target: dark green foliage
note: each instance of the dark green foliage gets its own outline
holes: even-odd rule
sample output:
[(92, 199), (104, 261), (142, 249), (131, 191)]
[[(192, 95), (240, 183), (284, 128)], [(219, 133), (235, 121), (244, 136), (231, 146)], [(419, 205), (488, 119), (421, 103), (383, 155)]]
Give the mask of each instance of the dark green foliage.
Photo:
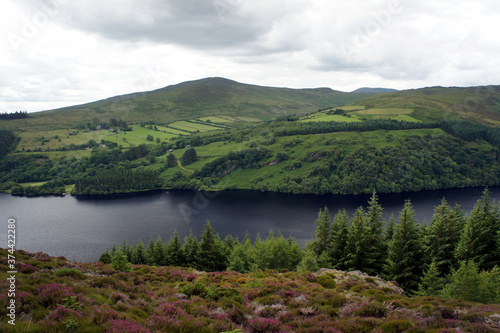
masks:
[(460, 234), (462, 230), (464, 221), (463, 214), (459, 207), (451, 208), (448, 204), (444, 197), (440, 205), (435, 208), (434, 213), (428, 232), (423, 240), (426, 254), (426, 259), (436, 265), (436, 269), (444, 276), (450, 272), (451, 268), (456, 266), (455, 254), (455, 250), (460, 238)]
[(500, 269), (497, 267), (490, 271), (484, 271), (480, 272), (479, 266), (471, 260), (467, 261), (463, 261), (458, 270), (452, 269), (450, 276), (448, 277), (449, 281), (443, 291), (443, 296), (451, 298), (484, 303), (496, 303), (500, 302)]
[(206, 222), (205, 228), (201, 236), (200, 247), (200, 252), (201, 256), (199, 262), (200, 269), (208, 271), (218, 271), (223, 270), (227, 267), (225, 253), (224, 254), (223, 244), (219, 236), (212, 227), (209, 221)]
[(375, 192), (374, 192), (368, 204), (368, 209), (366, 216), (367, 237), (366, 239), (369, 256), (369, 260), (365, 267), (364, 273), (365, 272), (370, 275), (376, 275), (377, 273), (382, 271), (387, 258), (387, 245), (384, 241), (383, 229), (384, 223), (382, 216), (382, 212), (383, 210), (378, 201), (378, 198)]
[(16, 141), (16, 139), (13, 133), (13, 132), (5, 130), (0, 130), (0, 159), (2, 159), (11, 149)]
[(182, 246), (181, 240), (176, 230), (173, 235), (170, 239), (168, 243), (165, 247), (165, 259), (169, 266), (182, 266), (186, 261), (184, 252)]
[(193, 148), (188, 148), (184, 153), (181, 160), (182, 160), (182, 165), (186, 166), (187, 165), (191, 164), (198, 160), (198, 157), (195, 149)]
[(141, 169), (128, 170), (122, 167), (116, 167), (109, 170), (104, 170), (93, 176), (86, 176), (76, 181), (76, 182), (73, 194), (105, 194), (144, 190), (155, 189), (160, 188), (161, 184), (157, 171)]
[(348, 233), (346, 247), (347, 256), (344, 265), (350, 270), (359, 270), (364, 271), (365, 269), (371, 261), (368, 244), (368, 230), (365, 216), (363, 208), (359, 207), (355, 213)]
[(331, 240), (331, 219), (329, 211), (327, 207), (323, 208), (325, 209), (319, 211), (317, 220), (315, 222), (317, 226), (315, 235), (316, 237), (313, 245), (314, 251), (318, 257), (323, 253), (329, 251)]
[(415, 219), (415, 215), (411, 203), (407, 200), (401, 213), (398, 222), (395, 226), (393, 237), (388, 246), (388, 263), (386, 268), (388, 277), (394, 280), (407, 291), (411, 290), (413, 291), (417, 290), (422, 271), (422, 249), (419, 240), (419, 229)]
[(500, 218), (498, 205), (490, 203), (489, 192), (486, 188), (483, 194), (483, 196), (476, 204), (470, 215), (467, 219), (456, 250), (456, 256), (458, 260), (472, 260), (478, 264), (481, 269), (485, 268), (490, 269), (500, 263), (500, 256), (498, 252), (497, 234), (500, 229)]
[(100, 262), (104, 264), (110, 264), (112, 262), (112, 258), (111, 254), (107, 251), (106, 250), (99, 258), (99, 262)]
[(347, 211), (343, 210), (339, 210), (339, 211), (335, 216), (332, 224), (330, 252), (331, 264), (334, 268), (343, 270), (346, 269), (345, 263), (346, 257), (348, 254), (347, 250), (346, 250), (348, 238), (348, 229), (349, 231)]
[(241, 244), (239, 244), (234, 247), (229, 257), (229, 261), (228, 270), (236, 271), (241, 273), (245, 273), (250, 271), (251, 267), (251, 262), (249, 256), (247, 252)]
[(169, 153), (167, 156), (167, 166), (169, 167), (173, 167), (177, 166), (177, 159), (173, 153)]
[(126, 256), (120, 250), (116, 250), (113, 254), (112, 256), (112, 260), (111, 264), (114, 269), (119, 271), (126, 272), (131, 272), (132, 269), (130, 264), (129, 264)]
[(439, 296), (445, 284), (445, 280), (440, 276), (441, 274), (438, 269), (438, 264), (433, 261), (423, 276), (417, 292), (418, 295), (429, 296)]

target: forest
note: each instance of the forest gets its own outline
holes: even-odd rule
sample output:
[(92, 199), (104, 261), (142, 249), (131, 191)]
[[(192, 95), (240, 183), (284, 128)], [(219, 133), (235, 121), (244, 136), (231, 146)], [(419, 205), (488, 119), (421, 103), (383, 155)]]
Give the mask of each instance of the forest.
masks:
[[(31, 195), (60, 194), (71, 191), (75, 194), (105, 194), (160, 189), (222, 190), (232, 188), (289, 193), (337, 194), (384, 193), (500, 185), (500, 140), (499, 129), (461, 120), (448, 120), (433, 123), (397, 121), (388, 119), (375, 119), (358, 122), (299, 122), (293, 116), (285, 119), (272, 121), (242, 129), (176, 137), (168, 141), (152, 141), (124, 148), (115, 142), (103, 139), (98, 143), (95, 139), (79, 145), (72, 143), (55, 150), (62, 156), (54, 158), (54, 151), (22, 152), (8, 154), (18, 141), (11, 131), (1, 131), (0, 153), (5, 155), (0, 160), (0, 190), (9, 191), (15, 195)], [(98, 126), (123, 126), (127, 124), (112, 119), (111, 123), (102, 123)], [(132, 174), (144, 180), (144, 184), (132, 183), (127, 180)], [(85, 150), (79, 157), (66, 157), (66, 152)], [(113, 174), (107, 171), (116, 169), (121, 171)], [(232, 177), (235, 181), (227, 183), (227, 179)]]
[(382, 209), (374, 192), (367, 207), (359, 207), (351, 218), (342, 209), (332, 217), (327, 207), (320, 210), (316, 222), (315, 237), (302, 250), (293, 238), (287, 238), (271, 231), (265, 239), (258, 235), (253, 242), (248, 236), (240, 240), (229, 235), (222, 240), (208, 220), (199, 241), (192, 233), (182, 240), (176, 231), (168, 241), (151, 238), (146, 245), (140, 240), (131, 245), (125, 239), (122, 245), (116, 245), (101, 255), (100, 262), (111, 263), (117, 270), (130, 270), (130, 263), (135, 265), (176, 266), (189, 267), (208, 272), (229, 270), (244, 273), (258, 270), (299, 271), (315, 271), (321, 268), (329, 268), (347, 271), (361, 271), (372, 276), (376, 275), (396, 282), (410, 295), (442, 296), (486, 303), (500, 303), (500, 206), (491, 200), (487, 188), (468, 216), (457, 206), (451, 207), (444, 198), (436, 207), (430, 224), (418, 225), (411, 204), (408, 200), (397, 218), (391, 217), (388, 222), (382, 219)]

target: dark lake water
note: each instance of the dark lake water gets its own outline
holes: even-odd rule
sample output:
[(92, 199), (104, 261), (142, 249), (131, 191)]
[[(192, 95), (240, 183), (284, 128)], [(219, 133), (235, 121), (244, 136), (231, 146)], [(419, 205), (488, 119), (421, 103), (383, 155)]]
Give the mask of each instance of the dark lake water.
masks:
[[(285, 237), (294, 236), (301, 246), (314, 236), (315, 222), (319, 209), (327, 206), (333, 214), (341, 208), (346, 208), (351, 215), (359, 205), (366, 206), (370, 195), (295, 195), (246, 191), (230, 191), (218, 193), (199, 193), (191, 191), (171, 191), (140, 194), (131, 196), (100, 199), (90, 199), (71, 197), (44, 197), (26, 198), (0, 193), (0, 208), (2, 224), (0, 231), (1, 248), (7, 246), (7, 220), (12, 217), (17, 221), (17, 248), (33, 252), (42, 251), (54, 256), (62, 256), (79, 261), (96, 261), (101, 253), (115, 243), (120, 245), (125, 237), (130, 243), (141, 239), (146, 243), (152, 235), (155, 239), (159, 235), (166, 241), (176, 229), (183, 238), (191, 231), (199, 238), (205, 223), (208, 219), (222, 238), (229, 234), (242, 238), (247, 231), (253, 239), (259, 232), (265, 237), (271, 229), (275, 232), (281, 232)], [(464, 211), (469, 212), (482, 193), (483, 188), (472, 188), (397, 194), (380, 194), (379, 198), (384, 210), (384, 217), (388, 218), (392, 213), (397, 218), (406, 199), (411, 199), (419, 222), (431, 220), (434, 208), (444, 196), (451, 205), (460, 204)], [(492, 198), (500, 200), (500, 187), (490, 188)]]

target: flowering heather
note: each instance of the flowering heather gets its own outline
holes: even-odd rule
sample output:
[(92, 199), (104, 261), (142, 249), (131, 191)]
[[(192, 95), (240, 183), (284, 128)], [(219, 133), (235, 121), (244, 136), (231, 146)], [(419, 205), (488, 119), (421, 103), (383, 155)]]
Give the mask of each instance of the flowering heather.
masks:
[[(243, 274), (232, 272), (216, 272), (206, 273), (187, 268), (135, 265), (132, 272), (118, 272), (108, 264), (96, 263), (76, 264), (60, 259), (35, 255), (46, 260), (42, 262), (28, 253), (19, 253), (19, 261), (37, 268), (29, 274), (18, 274), (16, 282), (16, 328), (2, 328), (2, 332), (40, 332), (79, 331), (120, 333), (173, 332), (184, 333), (239, 332), (243, 333), (264, 332), (320, 332), (324, 333), (393, 332), (500, 332), (500, 305), (478, 303), (434, 297), (409, 297), (402, 294), (399, 288), (376, 277), (368, 277), (359, 272), (346, 272), (331, 270), (321, 270), (315, 273), (260, 271)], [(8, 296), (0, 294), (0, 317), (7, 314)], [(3, 291), (7, 286), (5, 273), (1, 273), (0, 287)], [(77, 270), (83, 274), (56, 274), (56, 273)], [(0, 250), (0, 258), (6, 254), (5, 250)], [(323, 275), (328, 275), (327, 279), (318, 279)], [(47, 267), (41, 268), (40, 263)]]

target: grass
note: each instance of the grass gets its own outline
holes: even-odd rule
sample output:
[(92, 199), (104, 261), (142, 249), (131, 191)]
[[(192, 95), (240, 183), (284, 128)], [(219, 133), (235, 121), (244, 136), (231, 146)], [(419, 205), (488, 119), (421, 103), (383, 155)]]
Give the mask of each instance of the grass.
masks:
[(386, 115), (411, 114), (413, 111), (413, 109), (405, 108), (372, 108), (370, 109), (353, 111), (352, 113), (356, 114), (371, 115)]
[(307, 116), (299, 120), (299, 121), (304, 122), (318, 122), (323, 121), (350, 122), (359, 122), (362, 121), (355, 116), (347, 117), (349, 116), (337, 115), (329, 115), (324, 112), (320, 112), (309, 116)]

